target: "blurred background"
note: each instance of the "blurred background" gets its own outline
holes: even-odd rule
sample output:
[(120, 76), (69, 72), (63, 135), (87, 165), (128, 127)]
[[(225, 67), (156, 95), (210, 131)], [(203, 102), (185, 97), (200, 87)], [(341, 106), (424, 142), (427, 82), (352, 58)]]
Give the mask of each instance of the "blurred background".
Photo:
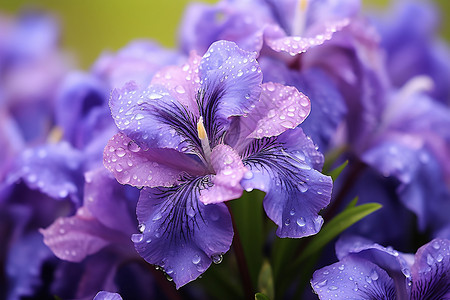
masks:
[[(62, 28), (62, 45), (73, 57), (75, 65), (84, 69), (88, 69), (98, 56), (105, 50), (115, 51), (129, 43), (132, 39), (141, 38), (150, 38), (156, 40), (166, 47), (176, 47), (177, 29), (185, 7), (191, 0), (133, 0), (129, 1), (113, 0), (68, 0), (64, 1), (50, 0), (2, 0), (0, 4), (0, 12), (8, 14), (15, 14), (23, 9), (36, 8), (54, 13), (60, 20)], [(427, 0), (436, 2), (439, 6), (442, 13), (442, 35), (450, 41), (450, 20), (446, 17), (450, 16), (450, 0)], [(365, 10), (383, 10), (390, 0), (364, 0)], [(214, 0), (202, 1), (214, 4)]]

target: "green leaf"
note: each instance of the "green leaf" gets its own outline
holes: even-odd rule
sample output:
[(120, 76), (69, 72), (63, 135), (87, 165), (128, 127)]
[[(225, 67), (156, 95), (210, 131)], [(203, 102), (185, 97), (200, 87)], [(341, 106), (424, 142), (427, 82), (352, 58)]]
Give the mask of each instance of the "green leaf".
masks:
[(332, 167), (339, 158), (344, 152), (348, 150), (348, 146), (339, 146), (341, 147), (336, 147), (334, 148), (325, 155), (325, 161), (323, 166), (322, 171), (324, 174), (328, 174)]
[(348, 160), (347, 160), (339, 166), (334, 169), (327, 174), (330, 175), (332, 177), (333, 181), (335, 181), (348, 164)]
[(256, 293), (255, 296), (255, 300), (269, 300), (271, 299), (267, 296), (261, 293)]
[(347, 206), (345, 209), (345, 210), (347, 209), (351, 209), (349, 208), (355, 207), (358, 201), (358, 196), (356, 196)]
[(270, 263), (268, 260), (264, 260), (258, 279), (258, 290), (265, 294), (266, 296), (267, 294), (269, 298), (274, 298), (274, 284), (272, 270)]
[(257, 286), (258, 277), (261, 267), (263, 259), (264, 237), (264, 226), (263, 221), (265, 216), (262, 203), (265, 193), (258, 190), (255, 190), (251, 192), (244, 192), (241, 198), (229, 202), (233, 215), (234, 219), (242, 245), (253, 286)]
[(348, 206), (346, 209), (324, 225), (320, 232), (316, 235), (306, 247), (297, 260), (292, 265), (297, 266), (312, 254), (320, 250), (328, 243), (349, 227), (365, 217), (383, 207), (377, 203), (368, 203), (357, 206)]

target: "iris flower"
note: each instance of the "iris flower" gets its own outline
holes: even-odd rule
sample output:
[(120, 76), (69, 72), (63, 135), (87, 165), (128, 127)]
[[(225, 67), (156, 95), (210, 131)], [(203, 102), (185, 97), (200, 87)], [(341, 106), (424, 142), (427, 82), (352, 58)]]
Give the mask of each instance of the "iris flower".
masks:
[(111, 138), (104, 150), (104, 163), (120, 183), (142, 187), (136, 210), (140, 232), (132, 236), (136, 249), (145, 260), (162, 268), (179, 287), (198, 277), (214, 262), (218, 263), (231, 244), (233, 236), (231, 217), (224, 201), (240, 198), (244, 190), (260, 189), (265, 192), (264, 207), (267, 214), (278, 226), (277, 233), (280, 237), (300, 237), (316, 234), (324, 221), (317, 213), (330, 202), (332, 180), (318, 171), (322, 166), (323, 156), (298, 126), (310, 112), (310, 100), (294, 88), (269, 82), (262, 85), (262, 74), (256, 59), (256, 53), (244, 51), (231, 42), (219, 41), (212, 45), (202, 58), (192, 52), (188, 62), (180, 67), (169, 67), (156, 74), (150, 86), (142, 89), (130, 82), (121, 89), (113, 91), (110, 101), (112, 115), (120, 132)]
[(323, 268), (315, 272), (311, 282), (314, 289), (320, 299), (406, 299), (414, 300), (423, 299), (450, 299), (450, 240), (436, 238), (418, 249), (415, 255), (401, 253), (389, 247), (384, 247), (359, 237), (347, 237), (340, 240), (336, 246), (336, 253), (340, 261), (332, 265)]

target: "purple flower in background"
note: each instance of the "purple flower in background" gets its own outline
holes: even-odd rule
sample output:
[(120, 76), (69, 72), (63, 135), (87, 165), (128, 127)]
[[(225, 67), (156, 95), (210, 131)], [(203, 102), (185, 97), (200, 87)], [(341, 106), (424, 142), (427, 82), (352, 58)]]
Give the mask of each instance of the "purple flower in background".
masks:
[(180, 33), (181, 47), (186, 51), (193, 49), (204, 52), (210, 43), (220, 39), (235, 41), (243, 49), (260, 52), (264, 42), (272, 49), (278, 52), (284, 52), (294, 55), (307, 51), (311, 47), (317, 46), (332, 38), (333, 34), (349, 24), (351, 19), (359, 13), (360, 4), (358, 0), (335, 1), (321, 0), (248, 0), (244, 1), (226, 0), (212, 6), (198, 3), (190, 5), (185, 14)]
[[(434, 85), (430, 93), (433, 98), (447, 105), (450, 104), (450, 62), (448, 58), (450, 54), (450, 49), (446, 43), (439, 37), (439, 29), (442, 17), (440, 12), (438, 12), (436, 7), (429, 3), (421, 1), (397, 1), (388, 11), (390, 13), (382, 18), (378, 17), (374, 18), (374, 22), (381, 37), (381, 46), (385, 49), (386, 57), (386, 64), (391, 82), (395, 87), (400, 87), (407, 83), (413, 77), (426, 75), (433, 80)], [(421, 20), (420, 24), (414, 20)]]
[(320, 299), (408, 299), (414, 300), (425, 299), (450, 299), (450, 240), (442, 239), (435, 239), (418, 249), (415, 255), (400, 253), (388, 247), (384, 247), (359, 237), (347, 237), (339, 240), (336, 246), (336, 252), (339, 262), (316, 271), (310, 283)]
[(245, 190), (259, 189), (266, 192), (264, 206), (267, 214), (278, 226), (277, 234), (282, 237), (300, 237), (318, 233), (323, 221), (318, 212), (329, 203), (332, 184), (330, 178), (319, 173), (324, 158), (298, 126), (309, 115), (310, 106), (309, 99), (294, 88), (272, 83), (261, 84), (262, 76), (255, 54), (240, 49), (232, 42), (220, 41), (213, 44), (202, 58), (192, 53), (188, 63), (180, 67), (169, 67), (156, 74), (149, 88), (139, 89), (133, 82), (113, 92), (110, 102), (112, 115), (120, 132), (110, 140), (104, 151), (104, 163), (120, 183), (143, 187), (136, 210), (141, 233), (132, 236), (138, 253), (151, 263), (161, 266), (179, 287), (196, 278), (208, 268), (212, 261), (218, 262), (231, 245), (233, 234), (231, 219), (226, 206), (222, 202), (239, 198)]

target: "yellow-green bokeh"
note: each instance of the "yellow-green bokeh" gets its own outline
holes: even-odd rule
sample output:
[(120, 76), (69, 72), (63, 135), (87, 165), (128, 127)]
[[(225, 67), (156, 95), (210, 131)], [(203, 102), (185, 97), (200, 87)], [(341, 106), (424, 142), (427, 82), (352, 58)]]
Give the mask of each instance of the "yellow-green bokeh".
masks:
[[(63, 33), (62, 38), (63, 46), (73, 54), (79, 66), (87, 69), (104, 50), (117, 50), (133, 39), (140, 38), (154, 39), (168, 47), (176, 46), (177, 31), (185, 6), (192, 1), (186, 0), (132, 0), (128, 1), (122, 0), (3, 0), (0, 4), (0, 11), (5, 11), (12, 14), (17, 12), (26, 7), (35, 7), (52, 12), (60, 18)], [(449, 16), (450, 0), (435, 0), (439, 4), (444, 15)], [(390, 0), (363, 0), (366, 7), (386, 5)], [(444, 33), (448, 38), (450, 35), (449, 20), (444, 19)], [(203, 0), (202, 2), (217, 2), (214, 0)]]

